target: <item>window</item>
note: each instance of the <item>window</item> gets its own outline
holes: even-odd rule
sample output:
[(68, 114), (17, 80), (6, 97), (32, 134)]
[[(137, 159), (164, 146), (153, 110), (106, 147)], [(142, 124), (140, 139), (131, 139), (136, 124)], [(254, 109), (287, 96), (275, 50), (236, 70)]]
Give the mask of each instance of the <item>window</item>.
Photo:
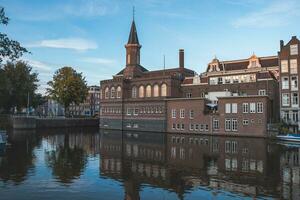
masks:
[(266, 95), (266, 91), (267, 90), (263, 89), (258, 91), (258, 95), (262, 96)]
[(290, 73), (293, 74), (297, 74), (297, 70), (298, 66), (297, 63), (297, 59), (291, 59), (290, 62)]
[(237, 130), (238, 126), (237, 128), (238, 123), (237, 125), (237, 119), (232, 119), (232, 131), (237, 131)]
[(289, 106), (290, 105), (289, 94), (285, 93), (283, 93), (282, 96), (282, 106)]
[(231, 119), (225, 119), (225, 131), (231, 131)]
[(173, 131), (176, 127), (176, 124), (174, 122), (172, 125), (172, 126)]
[(298, 108), (298, 93), (292, 93), (292, 103), (291, 101), (292, 105), (293, 106), (297, 106)]
[(104, 98), (102, 96), (102, 89), (100, 89), (100, 99)]
[(132, 108), (127, 108), (127, 114), (128, 116), (132, 115)]
[(194, 119), (194, 110), (190, 110), (190, 114), (189, 112), (190, 116), (190, 119)]
[(162, 84), (161, 87), (161, 96), (165, 97), (166, 95), (167, 97), (167, 85), (166, 84)]
[(217, 77), (213, 77), (209, 79), (210, 81), (210, 85), (216, 85), (218, 80), (218, 78)]
[(292, 115), (292, 119), (294, 122), (298, 122), (298, 111), (293, 111)]
[(117, 88), (117, 98), (121, 98), (121, 87), (119, 85)]
[(284, 73), (288, 73), (288, 60), (282, 60), (281, 63), (281, 72)]
[(223, 84), (223, 77), (218, 77), (218, 84)]
[(176, 118), (176, 109), (172, 109), (172, 118)]
[(185, 129), (185, 125), (183, 124), (181, 124), (181, 130), (184, 130)]
[(218, 130), (219, 128), (219, 120), (217, 119), (213, 119), (213, 128), (214, 130)]
[(153, 90), (153, 95), (154, 97), (158, 97), (159, 95), (159, 86), (156, 84), (155, 83)]
[(256, 111), (256, 107), (255, 103), (250, 103), (250, 113), (255, 113)]
[(296, 44), (294, 45), (290, 45), (290, 55), (298, 55), (298, 45)]
[(204, 129), (204, 125), (202, 124), (200, 124), (200, 131), (203, 131)]
[(186, 98), (192, 98), (192, 93), (186, 93)]
[(180, 109), (180, 118), (185, 118), (185, 110), (184, 109)]
[(142, 98), (144, 97), (144, 86), (140, 86), (139, 89), (139, 97)]
[(195, 130), (198, 131), (199, 129), (199, 124), (195, 124)]
[(237, 113), (237, 103), (232, 103), (232, 113)]
[(248, 119), (244, 119), (243, 122), (243, 124), (244, 126), (249, 125), (249, 120)]
[(249, 111), (249, 104), (247, 103), (243, 103), (242, 105), (243, 109), (243, 113), (248, 113)]
[(231, 113), (231, 104), (230, 103), (226, 103), (225, 106), (225, 113)]
[(180, 130), (180, 124), (177, 124), (177, 130)]
[(287, 77), (282, 77), (282, 89), (289, 89), (289, 78)]
[(139, 112), (139, 110), (140, 109), (136, 108), (134, 110), (134, 115), (137, 116)]
[(194, 124), (190, 124), (190, 130), (194, 130)]
[(108, 99), (109, 97), (109, 89), (110, 88), (106, 87), (105, 92), (105, 99)]
[(209, 131), (209, 125), (207, 124), (205, 124), (205, 131)]
[(149, 85), (147, 86), (146, 87), (146, 97), (151, 97), (151, 86)]
[(298, 76), (292, 76), (291, 79), (291, 90), (295, 90), (293, 91), (298, 90)]
[(137, 87), (134, 86), (132, 89), (132, 98), (136, 98), (137, 96)]
[(263, 113), (263, 103), (262, 102), (258, 102), (257, 105), (257, 113)]
[(115, 98), (115, 94), (116, 92), (114, 87), (112, 87), (111, 90), (111, 98)]

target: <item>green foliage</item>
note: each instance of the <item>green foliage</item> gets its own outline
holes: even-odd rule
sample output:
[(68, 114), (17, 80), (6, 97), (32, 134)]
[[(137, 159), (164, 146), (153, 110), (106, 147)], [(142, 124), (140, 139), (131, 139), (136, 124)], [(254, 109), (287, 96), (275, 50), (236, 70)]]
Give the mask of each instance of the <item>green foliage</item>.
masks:
[(32, 69), (27, 63), (22, 61), (16, 62), (7, 62), (0, 71), (0, 109), (5, 110), (3, 111), (10, 112), (15, 106), (18, 111), (27, 106), (28, 93), (32, 100), (36, 96), (35, 92), (37, 88), (38, 77), (37, 79), (38, 74), (32, 71)]
[[(3, 59), (6, 58), (11, 59), (9, 60), (14, 60), (22, 56), (24, 52), (25, 53), (28, 53), (28, 50), (20, 45), (20, 43), (14, 40), (12, 40), (5, 34), (0, 32), (0, 63), (2, 63)], [(0, 7), (0, 25), (7, 25), (9, 21), (9, 18), (5, 16), (5, 12), (3, 7)]]
[(49, 88), (47, 88), (47, 92), (51, 98), (55, 100), (59, 103), (63, 105), (64, 105), (65, 109), (67, 110), (70, 104), (73, 103), (78, 104), (83, 102), (87, 96), (88, 90), (86, 83), (85, 78), (83, 78), (81, 73), (77, 73), (73, 68), (69, 67), (64, 67), (55, 72), (55, 73), (52, 81), (48, 82)]

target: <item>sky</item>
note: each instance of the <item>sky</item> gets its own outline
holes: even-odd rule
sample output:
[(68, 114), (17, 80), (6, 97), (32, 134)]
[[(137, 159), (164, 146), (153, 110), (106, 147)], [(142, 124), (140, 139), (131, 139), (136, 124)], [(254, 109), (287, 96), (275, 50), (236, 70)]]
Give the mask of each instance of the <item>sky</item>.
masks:
[(182, 47), (185, 51), (185, 66), (200, 74), (206, 69), (207, 65), (215, 56), (220, 60), (230, 60), (248, 58), (254, 53), (258, 56), (277, 55), (280, 40), (289, 41), (293, 35), (300, 37), (300, 0), (149, 0), (4, 0), (0, 0), (0, 6), (4, 7), (7, 15), (10, 19), (9, 26), (0, 26), (0, 31), (5, 33), (11, 38), (18, 41), (32, 53), (24, 55), (21, 59), (28, 62), (39, 75), (39, 91), (44, 93), (48, 81), (52, 79), (54, 72), (64, 66), (70, 66), (83, 73), (89, 85), (99, 85), (99, 81), (110, 78), (125, 67), (125, 45), (128, 39), (133, 12), (133, 5), (135, 8), (135, 20), (140, 44), (142, 45), (141, 54), (141, 65), (150, 70), (163, 69), (163, 55), (165, 55), (166, 68), (173, 68), (178, 66), (178, 50)]

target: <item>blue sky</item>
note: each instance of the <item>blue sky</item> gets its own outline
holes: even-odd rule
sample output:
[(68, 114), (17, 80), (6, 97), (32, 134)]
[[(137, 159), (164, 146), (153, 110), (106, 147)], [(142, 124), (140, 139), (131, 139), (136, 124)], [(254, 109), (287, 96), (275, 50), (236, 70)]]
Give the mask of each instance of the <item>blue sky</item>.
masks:
[(30, 63), (39, 74), (40, 82), (40, 91), (43, 91), (55, 71), (59, 68), (65, 66), (72, 66), (78, 71), (83, 73), (88, 83), (98, 85), (100, 80), (110, 78), (124, 67), (125, 61), (125, 45), (127, 41), (132, 17), (132, 7), (135, 6), (136, 12), (135, 19), (140, 42), (142, 46), (141, 53), (141, 64), (149, 70), (163, 69), (163, 55), (166, 55), (166, 67), (169, 68), (178, 66), (178, 49), (185, 48), (185, 66), (199, 73), (203, 72), (207, 65), (215, 55), (221, 60), (248, 58), (254, 51), (257, 56), (276, 55), (279, 48), (279, 42), (282, 38), (286, 43), (292, 35), (300, 36), (300, 0), (170, 0), (73, 0), (0, 0), (0, 5), (6, 9), (7, 16), (11, 18), (10, 24), (6, 27), (1, 26), (1, 32), (7, 33), (10, 37), (19, 41), (33, 53), (22, 58)]

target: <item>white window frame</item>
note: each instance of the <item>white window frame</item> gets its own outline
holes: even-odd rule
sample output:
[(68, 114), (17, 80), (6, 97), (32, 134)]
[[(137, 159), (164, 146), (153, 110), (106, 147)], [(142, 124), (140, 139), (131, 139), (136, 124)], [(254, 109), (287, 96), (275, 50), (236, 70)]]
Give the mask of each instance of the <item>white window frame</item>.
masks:
[(189, 128), (192, 132), (194, 129), (194, 124), (190, 123), (192, 124), (189, 124)]
[(232, 131), (238, 131), (238, 120), (236, 119), (232, 119), (231, 121), (231, 125)]
[(249, 124), (249, 120), (247, 119), (243, 119), (243, 124), (244, 126), (248, 126)]
[(252, 104), (251, 102), (249, 108), (250, 106), (250, 113), (256, 113), (256, 104), (252, 102)]
[(237, 103), (232, 103), (231, 107), (232, 111), (232, 113), (238, 113), (238, 107)]
[(288, 73), (289, 72), (288, 61), (289, 60), (281, 60), (281, 72), (284, 73)]
[[(290, 97), (289, 93), (282, 93), (282, 106), (290, 106)], [(284, 96), (286, 96), (286, 101), (287, 101), (285, 104), (284, 100)]]
[(172, 118), (175, 119), (176, 117), (176, 109), (172, 109)]
[(263, 113), (264, 108), (262, 107), (264, 107), (263, 102), (257, 102), (257, 113)]
[(298, 66), (297, 59), (290, 59), (290, 74), (297, 74), (298, 68)]
[(231, 123), (231, 119), (225, 119), (225, 131), (231, 131), (232, 124)]
[[(295, 92), (291, 93), (291, 103), (292, 107), (298, 107), (299, 105), (299, 94)], [(295, 103), (294, 94), (298, 95), (297, 96), (297, 98), (296, 96), (297, 100)]]
[(295, 45), (290, 45), (290, 55), (298, 55), (298, 44), (293, 44)]
[(180, 109), (180, 118), (183, 118), (181, 119), (185, 118), (185, 109)]
[(213, 119), (213, 130), (219, 130), (219, 120), (217, 119)]
[(291, 84), (290, 82), (291, 86), (291, 90), (293, 91), (297, 91), (298, 89), (298, 76), (291, 76), (290, 78)]
[(249, 113), (249, 103), (243, 103), (242, 105), (243, 109), (243, 113)]
[(258, 95), (261, 96), (265, 96), (266, 94), (266, 90), (264, 89), (262, 89), (258, 91)]
[(281, 80), (282, 82), (282, 89), (289, 89), (289, 77), (285, 76), (284, 77), (283, 76)]
[(190, 119), (194, 119), (194, 110), (190, 110), (189, 113), (189, 115)]
[(231, 113), (231, 104), (230, 103), (226, 103), (225, 106), (225, 113)]

